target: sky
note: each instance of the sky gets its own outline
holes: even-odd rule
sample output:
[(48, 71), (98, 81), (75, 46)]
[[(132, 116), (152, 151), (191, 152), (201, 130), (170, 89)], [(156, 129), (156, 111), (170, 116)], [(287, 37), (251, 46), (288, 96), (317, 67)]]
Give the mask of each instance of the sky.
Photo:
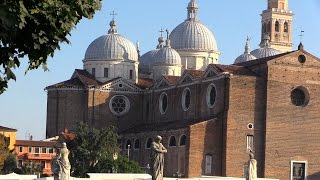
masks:
[[(115, 18), (117, 25), (118, 33), (135, 43), (139, 41), (141, 54), (143, 54), (150, 50), (155, 49), (161, 28), (171, 31), (186, 19), (187, 15), (187, 8), (188, 0), (103, 0), (102, 9), (95, 14), (94, 18), (90, 20), (84, 19), (78, 24), (68, 37), (72, 44), (61, 44), (61, 50), (56, 51), (53, 58), (49, 58), (48, 63), (49, 71), (45, 72), (41, 69), (30, 71), (25, 75), (25, 71), (28, 66), (25, 59), (19, 69), (15, 70), (17, 81), (9, 81), (9, 88), (4, 94), (0, 95), (0, 125), (17, 129), (17, 138), (21, 140), (27, 139), (31, 134), (35, 140), (45, 139), (46, 125), (47, 93), (44, 91), (45, 87), (69, 79), (75, 69), (82, 69), (83, 65), (82, 61), (84, 57), (86, 49), (93, 40), (107, 33), (109, 27), (109, 23), (112, 18), (110, 14), (114, 10), (117, 14)], [(261, 12), (267, 8), (267, 0), (236, 0), (232, 1), (204, 0), (198, 0), (199, 8), (198, 19), (213, 32), (221, 55), (219, 59), (219, 64), (232, 64), (237, 57), (244, 52), (245, 41), (247, 36), (251, 36), (251, 50), (258, 48), (260, 42), (261, 22)], [(302, 40), (305, 50), (320, 58), (320, 0), (289, 0), (289, 8), (295, 14), (293, 20), (293, 50), (297, 49), (300, 39), (299, 35), (302, 29), (304, 32)]]

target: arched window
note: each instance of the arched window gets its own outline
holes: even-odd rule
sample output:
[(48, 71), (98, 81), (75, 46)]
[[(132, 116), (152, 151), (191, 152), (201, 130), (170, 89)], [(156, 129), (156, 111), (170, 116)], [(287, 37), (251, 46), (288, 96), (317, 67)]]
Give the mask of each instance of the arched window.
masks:
[(275, 32), (279, 32), (280, 30), (280, 26), (279, 21), (276, 21), (275, 24)]
[(191, 101), (191, 95), (190, 90), (191, 89), (188, 88), (184, 89), (184, 90), (182, 94), (182, 106), (184, 111), (187, 111), (189, 109)]
[(140, 140), (139, 139), (135, 139), (134, 144), (134, 149), (139, 149), (140, 147)]
[(288, 22), (285, 22), (284, 25), (284, 32), (287, 33), (288, 33), (289, 27)]
[(216, 89), (214, 85), (215, 84), (210, 84), (207, 89), (207, 94), (206, 99), (208, 107), (211, 108), (213, 107), (216, 101), (216, 98), (217, 94)]
[(152, 140), (151, 138), (148, 138), (146, 142), (146, 149), (150, 149), (151, 148)]
[(180, 145), (181, 146), (185, 146), (186, 144), (186, 135), (182, 135), (180, 138), (179, 146)]
[(125, 148), (128, 149), (132, 148), (132, 144), (130, 140), (128, 139), (126, 142), (126, 144)]
[(175, 136), (171, 136), (169, 140), (169, 147), (177, 146), (176, 145), (176, 140)]
[(161, 114), (164, 114), (166, 111), (168, 107), (168, 99), (167, 94), (163, 92), (160, 96), (159, 101), (159, 106)]
[(267, 28), (267, 32), (270, 33), (271, 31), (271, 22), (268, 22)]

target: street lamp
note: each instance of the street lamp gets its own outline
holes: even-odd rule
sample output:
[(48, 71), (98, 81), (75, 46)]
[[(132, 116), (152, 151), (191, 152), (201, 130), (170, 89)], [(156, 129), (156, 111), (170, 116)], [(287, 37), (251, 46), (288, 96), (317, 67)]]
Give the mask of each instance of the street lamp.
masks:
[(128, 162), (130, 158), (130, 144), (128, 144), (127, 148), (127, 152)]

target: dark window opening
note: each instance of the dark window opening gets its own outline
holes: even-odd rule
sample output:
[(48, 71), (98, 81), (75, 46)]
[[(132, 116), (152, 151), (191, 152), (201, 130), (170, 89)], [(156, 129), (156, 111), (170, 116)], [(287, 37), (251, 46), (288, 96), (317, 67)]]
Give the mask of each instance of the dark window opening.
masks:
[(136, 139), (134, 143), (134, 149), (139, 149), (140, 147), (140, 140), (138, 139)]
[(149, 138), (147, 139), (146, 148), (149, 149), (151, 148), (152, 140), (153, 139)]
[(292, 165), (292, 179), (295, 180), (305, 180), (306, 172), (305, 173), (306, 169), (306, 164), (302, 162), (301, 163), (299, 162), (293, 162)]
[(109, 76), (109, 69), (108, 68), (104, 68), (104, 77), (108, 78)]
[(185, 146), (186, 144), (186, 136), (184, 135), (183, 134), (180, 138), (180, 144), (178, 145), (182, 146)]
[(299, 106), (303, 106), (305, 103), (306, 97), (304, 91), (300, 89), (297, 88), (295, 89), (291, 92), (291, 100), (294, 105)]
[(132, 146), (131, 141), (129, 140), (126, 141), (126, 146), (125, 147), (126, 149), (130, 149)]
[(216, 98), (216, 90), (214, 86), (212, 86), (210, 92), (210, 101), (209, 101), (211, 106), (213, 106), (215, 102)]
[(280, 25), (278, 21), (276, 21), (275, 24), (275, 32), (279, 32), (280, 30)]
[(190, 105), (190, 100), (191, 102), (190, 97), (191, 99), (190, 95), (191, 97), (190, 92), (188, 89), (185, 95), (185, 108), (188, 109)]
[(170, 147), (175, 146), (176, 146), (176, 138), (173, 136), (171, 136), (169, 141), (169, 145)]
[(96, 74), (96, 69), (94, 68), (92, 68), (92, 74), (95, 78)]
[(284, 32), (287, 33), (288, 33), (289, 29), (289, 27), (288, 22), (285, 22), (284, 25)]
[(133, 79), (133, 70), (130, 70), (129, 75), (130, 77), (128, 78)]

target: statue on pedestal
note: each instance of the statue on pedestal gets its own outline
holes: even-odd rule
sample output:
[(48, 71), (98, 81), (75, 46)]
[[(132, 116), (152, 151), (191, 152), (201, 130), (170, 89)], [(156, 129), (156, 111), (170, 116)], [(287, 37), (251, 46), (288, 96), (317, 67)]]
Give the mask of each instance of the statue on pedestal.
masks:
[(246, 180), (257, 180), (257, 162), (254, 158), (254, 154), (252, 150), (250, 148), (249, 153), (249, 158), (250, 158), (248, 162), (248, 167), (246, 176)]
[(52, 161), (52, 166), (51, 166), (54, 177), (54, 180), (69, 180), (70, 178), (70, 172), (71, 166), (68, 158), (69, 152), (69, 151), (67, 148), (66, 143), (62, 143), (62, 148), (59, 149), (56, 156)]
[(152, 180), (163, 180), (164, 158), (164, 153), (167, 153), (167, 149), (163, 146), (161, 142), (162, 138), (161, 136), (157, 136), (154, 141), (151, 145), (152, 154), (151, 161), (151, 166)]

